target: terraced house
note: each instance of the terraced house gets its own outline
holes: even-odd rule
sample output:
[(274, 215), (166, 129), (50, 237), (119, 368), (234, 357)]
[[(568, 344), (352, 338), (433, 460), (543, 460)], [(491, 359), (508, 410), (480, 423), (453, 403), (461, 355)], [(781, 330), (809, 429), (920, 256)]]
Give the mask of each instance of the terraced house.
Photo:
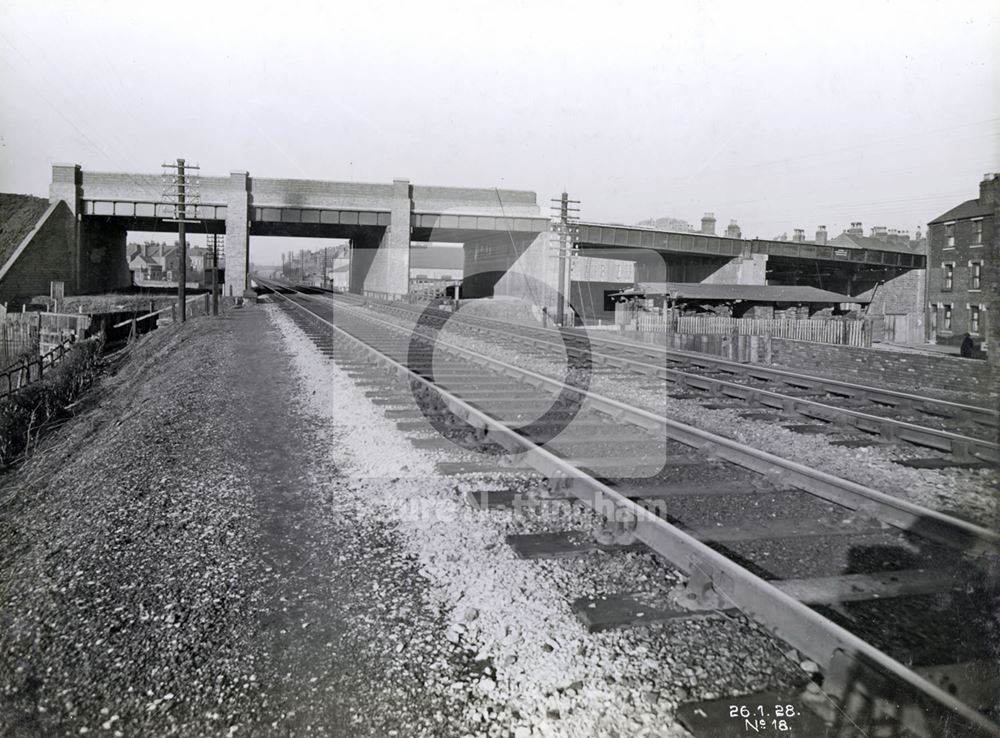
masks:
[(979, 197), (962, 203), (929, 222), (927, 276), (928, 314), (927, 321), (929, 341), (957, 345), (968, 332), (977, 343), (985, 342), (987, 335), (987, 306), (989, 302), (983, 292), (989, 267), (987, 257), (994, 234), (1000, 175), (988, 173), (981, 182)]

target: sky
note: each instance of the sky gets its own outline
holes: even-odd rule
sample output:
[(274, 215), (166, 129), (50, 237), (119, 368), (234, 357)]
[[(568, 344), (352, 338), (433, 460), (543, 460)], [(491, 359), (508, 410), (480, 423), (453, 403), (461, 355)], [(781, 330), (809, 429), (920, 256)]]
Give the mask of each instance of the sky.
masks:
[[(768, 238), (802, 227), (809, 238), (821, 223), (835, 236), (854, 221), (912, 231), (958, 203), (976, 196), (982, 174), (1000, 170), (1000, 8), (997, 0), (900, 0), (834, 3), (705, 1), (629, 2), (573, 0), (422, 2), (179, 2), (151, 4), (117, 0), (4, 0), (0, 5), (0, 191), (47, 195), (53, 162), (73, 162), (95, 171), (159, 172), (161, 162), (183, 157), (209, 175), (245, 169), (255, 176), (381, 182), (405, 177), (415, 184), (534, 189), (543, 208), (564, 189), (580, 201), (584, 220), (627, 223), (665, 215), (698, 224), (705, 211), (715, 212), (720, 232), (735, 218), (746, 236)], [(254, 260), (276, 262), (284, 241), (273, 239), (254, 244)]]

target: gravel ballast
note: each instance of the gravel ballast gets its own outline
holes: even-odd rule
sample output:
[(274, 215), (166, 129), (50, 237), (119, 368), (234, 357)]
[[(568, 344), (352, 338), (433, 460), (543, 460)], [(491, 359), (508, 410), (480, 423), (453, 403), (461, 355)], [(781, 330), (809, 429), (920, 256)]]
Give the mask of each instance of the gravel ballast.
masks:
[[(595, 366), (590, 381), (590, 391), (640, 407), (831, 474), (860, 483), (920, 505), (965, 519), (989, 528), (1000, 528), (1000, 511), (995, 492), (1000, 482), (995, 468), (913, 469), (893, 463), (901, 459), (942, 456), (938, 452), (914, 446), (893, 444), (854, 448), (832, 446), (829, 441), (848, 435), (803, 435), (782, 426), (811, 423), (807, 418), (788, 419), (781, 423), (742, 418), (750, 409), (745, 404), (733, 403), (731, 408), (711, 408), (702, 403), (718, 403), (706, 393), (705, 400), (675, 398), (670, 395), (683, 392), (665, 383), (658, 384), (656, 379)], [(519, 349), (504, 343), (488, 342), (456, 321), (448, 323), (438, 334), (438, 341), (455, 344), (560, 380), (566, 373), (565, 352), (561, 350)], [(381, 314), (380, 318), (408, 326), (414, 321), (395, 315)]]
[(516, 558), (503, 539), (507, 534), (571, 528), (593, 528), (597, 522), (591, 513), (562, 511), (555, 526), (550, 516), (515, 515), (505, 510), (478, 511), (465, 503), (465, 493), (479, 486), (495, 487), (507, 480), (442, 477), (435, 470), (435, 461), (461, 459), (459, 449), (442, 452), (415, 449), (393, 423), (338, 366), (328, 361), (284, 314), (275, 309), (271, 316), (281, 326), (305, 386), (318, 389), (304, 394), (318, 422), (329, 421), (331, 445), (343, 472), (352, 479), (345, 489), (356, 495), (368, 515), (397, 527), (409, 551), (416, 557), (449, 626), (441, 636), (491, 668), (485, 678), (455, 689), (466, 692), (474, 705), (484, 692), (506, 707), (504, 713), (482, 725), (483, 735), (687, 735), (672, 719), (679, 701), (755, 692), (766, 688), (799, 688), (809, 676), (781, 654), (785, 648), (742, 617), (718, 617), (588, 635), (572, 614), (568, 603), (575, 598), (637, 589), (664, 592), (677, 582), (677, 573), (650, 553), (595, 554), (567, 559), (531, 561)]

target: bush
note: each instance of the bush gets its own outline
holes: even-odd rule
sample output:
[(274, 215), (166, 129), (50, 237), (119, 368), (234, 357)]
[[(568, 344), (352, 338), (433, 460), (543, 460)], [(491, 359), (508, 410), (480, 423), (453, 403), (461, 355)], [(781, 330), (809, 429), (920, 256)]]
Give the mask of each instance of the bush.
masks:
[(88, 340), (74, 345), (57, 365), (46, 373), (41, 380), (20, 389), (0, 401), (0, 469), (8, 466), (35, 443), (44, 428), (54, 421), (69, 415), (68, 406), (78, 398), (92, 383), (97, 375), (102, 346), (100, 340)]

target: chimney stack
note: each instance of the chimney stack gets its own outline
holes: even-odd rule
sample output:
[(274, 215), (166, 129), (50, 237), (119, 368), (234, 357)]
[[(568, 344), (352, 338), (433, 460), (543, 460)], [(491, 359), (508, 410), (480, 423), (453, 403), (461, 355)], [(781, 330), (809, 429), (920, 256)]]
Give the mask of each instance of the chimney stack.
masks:
[(715, 235), (715, 229), (716, 219), (713, 212), (706, 212), (701, 221), (701, 232), (710, 235)]
[(817, 229), (815, 239), (815, 243), (819, 245), (826, 245), (827, 241), (827, 233), (825, 225), (820, 225)]
[(793, 241), (797, 243), (803, 243), (805, 240), (804, 233), (804, 229), (796, 228), (794, 231)]
[(996, 173), (986, 173), (980, 184), (980, 190), (979, 203), (982, 205), (992, 205), (996, 203), (998, 199), (998, 189), (1000, 189), (1000, 174)]
[(738, 225), (736, 220), (732, 219), (729, 224), (726, 231), (726, 237), (736, 239), (742, 238), (741, 231), (740, 227)]
[(884, 242), (887, 240), (887, 230), (885, 226), (874, 226), (871, 230), (871, 237), (872, 237)]
[(850, 228), (846, 231), (850, 235), (859, 236), (863, 236), (863, 231), (862, 222), (852, 222)]

